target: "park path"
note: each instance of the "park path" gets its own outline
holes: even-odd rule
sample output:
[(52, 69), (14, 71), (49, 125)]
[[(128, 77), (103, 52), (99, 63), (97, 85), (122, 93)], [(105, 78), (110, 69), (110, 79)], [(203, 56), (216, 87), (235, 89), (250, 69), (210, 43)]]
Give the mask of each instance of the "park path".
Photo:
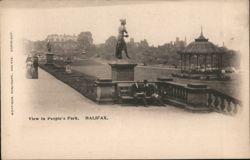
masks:
[[(35, 80), (27, 79), (23, 79), (22, 83), (26, 82), (19, 94), (26, 95), (26, 98), (22, 98), (19, 102), (23, 106), (15, 106), (15, 118), (18, 118), (17, 129), (13, 132), (17, 133), (11, 139), (10, 147), (15, 150), (13, 158), (18, 157), (36, 159), (50, 159), (55, 158), (59, 159), (66, 158), (70, 159), (79, 158), (141, 158), (196, 158), (207, 157), (226, 158), (227, 156), (236, 157), (244, 157), (248, 156), (248, 143), (245, 138), (249, 135), (246, 123), (247, 118), (240, 113), (234, 117), (222, 115), (217, 113), (201, 114), (190, 113), (171, 106), (163, 107), (155, 107), (157, 106), (145, 107), (124, 106), (116, 105), (98, 105), (83, 96), (67, 85), (52, 76), (39, 68), (39, 79)], [(80, 120), (52, 121), (31, 121), (28, 117), (69, 117), (78, 117)], [(106, 116), (109, 120), (85, 120), (85, 116)], [(24, 144), (29, 147), (23, 147)]]

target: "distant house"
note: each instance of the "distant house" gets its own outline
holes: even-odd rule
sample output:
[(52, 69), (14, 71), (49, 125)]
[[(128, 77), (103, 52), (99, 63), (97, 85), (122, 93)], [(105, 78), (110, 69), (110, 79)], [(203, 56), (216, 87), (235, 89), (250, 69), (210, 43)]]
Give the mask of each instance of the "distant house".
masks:
[(60, 34), (62, 35), (58, 34), (51, 34), (47, 36), (46, 41), (50, 40), (48, 41), (53, 42), (65, 42), (69, 40), (72, 40), (76, 42), (77, 40), (77, 36), (76, 35), (72, 35)]
[(180, 40), (179, 37), (176, 37), (176, 40), (173, 45), (174, 45), (174, 47), (178, 50), (182, 50), (186, 47), (187, 43), (186, 40), (186, 36), (184, 40)]

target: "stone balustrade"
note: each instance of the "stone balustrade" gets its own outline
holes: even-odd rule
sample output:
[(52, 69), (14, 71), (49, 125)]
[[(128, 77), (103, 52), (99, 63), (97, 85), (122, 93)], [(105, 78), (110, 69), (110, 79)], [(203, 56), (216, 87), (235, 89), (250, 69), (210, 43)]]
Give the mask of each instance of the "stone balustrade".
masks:
[[(208, 88), (205, 84), (186, 84), (174, 82), (172, 78), (164, 77), (166, 78), (158, 78), (158, 81), (147, 82), (157, 87), (159, 93), (165, 103), (175, 106), (181, 107), (190, 111), (209, 112), (214, 111), (222, 113), (231, 114), (235, 114), (242, 105), (241, 101), (224, 93), (217, 91), (218, 90)], [(101, 104), (104, 103), (117, 103), (120, 91), (121, 90), (127, 90), (129, 93), (134, 80), (129, 80), (119, 81), (111, 79), (98, 79), (94, 82), (94, 77), (89, 77), (85, 75), (78, 73), (69, 74), (65, 74), (65, 67), (58, 65), (54, 64), (52, 65), (40, 65), (40, 67), (44, 69), (56, 77), (72, 87), (87, 97)], [(139, 82), (140, 84), (144, 82)]]
[(233, 114), (236, 114), (239, 108), (242, 104), (241, 101), (235, 98), (225, 94), (213, 89), (209, 89), (207, 95), (208, 93), (207, 106), (218, 112)]
[(194, 111), (213, 111), (230, 114), (235, 114), (241, 104), (240, 100), (213, 89), (209, 89), (206, 85), (200, 84), (183, 84), (174, 82), (167, 80), (169, 81), (160, 81), (156, 82), (157, 85), (160, 92), (166, 103), (170, 102), (171, 104), (183, 107), (184, 108)]

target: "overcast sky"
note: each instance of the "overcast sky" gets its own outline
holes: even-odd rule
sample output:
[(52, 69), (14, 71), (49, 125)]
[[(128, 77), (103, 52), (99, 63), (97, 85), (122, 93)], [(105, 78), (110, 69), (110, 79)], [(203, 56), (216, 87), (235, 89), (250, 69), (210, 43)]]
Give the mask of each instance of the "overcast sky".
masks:
[(205, 37), (216, 44), (220, 45), (224, 42), (226, 46), (235, 49), (240, 49), (242, 45), (248, 44), (248, 6), (246, 1), (159, 1), (154, 3), (125, 4), (121, 4), (109, 6), (68, 7), (58, 8), (31, 8), (9, 9), (3, 14), (7, 21), (12, 20), (11, 24), (16, 27), (19, 32), (22, 32), (22, 36), (27, 39), (34, 40), (44, 40), (48, 34), (78, 34), (82, 31), (91, 31), (94, 39), (94, 44), (103, 43), (109, 36), (113, 35), (117, 36), (117, 30), (120, 23), (119, 18), (127, 18), (127, 28), (129, 35), (137, 41), (147, 39), (150, 45), (160, 45), (175, 40), (176, 36), (183, 40), (185, 35), (189, 43), (199, 36), (201, 26), (203, 26), (203, 30)]

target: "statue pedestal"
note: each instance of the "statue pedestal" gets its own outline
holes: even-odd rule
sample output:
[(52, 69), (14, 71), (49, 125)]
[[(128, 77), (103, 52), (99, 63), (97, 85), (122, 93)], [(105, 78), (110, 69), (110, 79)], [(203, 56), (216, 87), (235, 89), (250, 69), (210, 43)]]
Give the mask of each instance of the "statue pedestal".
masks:
[(54, 54), (51, 53), (47, 53), (46, 56), (46, 64), (53, 64), (53, 60)]
[(134, 81), (134, 68), (135, 68), (137, 64), (129, 63), (109, 63), (110, 67), (111, 65), (112, 73), (112, 81)]
[(202, 107), (206, 106), (207, 100), (208, 99), (207, 94), (207, 85), (201, 84), (197, 84), (193, 83), (195, 84), (187, 84), (187, 86), (189, 89), (189, 91), (187, 97), (187, 103), (192, 105), (196, 107), (196, 108), (198, 107)]
[(53, 60), (54, 54), (51, 53), (47, 53), (46, 56), (46, 64), (53, 64)]
[(71, 67), (72, 61), (69, 59), (68, 58), (65, 62), (65, 71), (67, 74), (71, 74), (72, 72)]
[(65, 71), (67, 74), (71, 74), (72, 73), (71, 66), (72, 65), (67, 64), (65, 67)]
[(104, 103), (114, 103), (115, 87), (115, 83), (110, 79), (97, 79), (95, 82), (96, 88), (97, 86), (96, 96), (96, 100), (99, 104)]

